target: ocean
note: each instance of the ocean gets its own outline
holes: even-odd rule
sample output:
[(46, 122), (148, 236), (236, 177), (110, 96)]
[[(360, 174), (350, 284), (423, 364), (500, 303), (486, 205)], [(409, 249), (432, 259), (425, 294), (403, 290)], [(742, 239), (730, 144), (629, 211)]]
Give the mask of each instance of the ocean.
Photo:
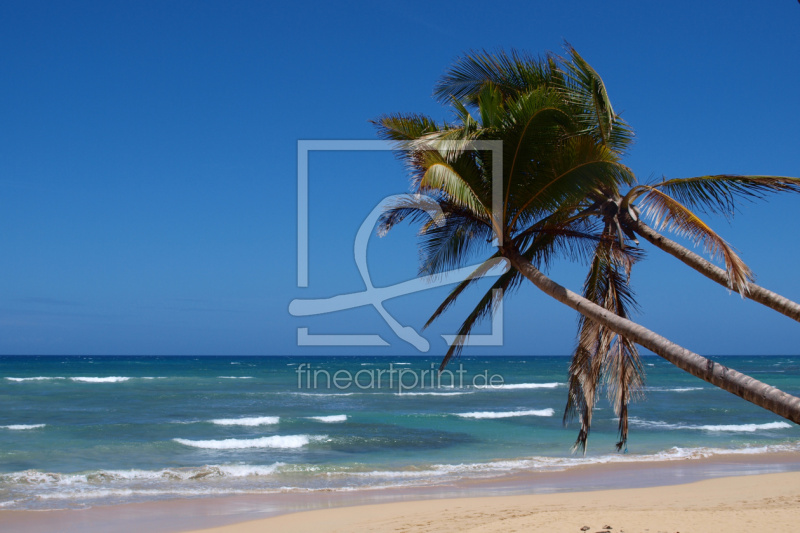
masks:
[[(596, 410), (587, 455), (571, 453), (578, 424), (563, 425), (568, 357), (463, 357), (453, 362), (441, 377), (434, 371), (440, 360), (430, 357), (4, 357), (0, 360), (0, 509), (63, 509), (155, 500), (231, 495), (436, 486), (523, 473), (561, 471), (592, 463), (680, 461), (731, 453), (758, 456), (775, 452), (800, 452), (800, 429), (795, 425), (681, 371), (656, 356), (643, 358), (647, 377), (645, 397), (632, 405), (628, 447), (616, 453), (617, 421), (606, 401)], [(800, 394), (800, 357), (717, 357), (713, 359), (794, 394)]]

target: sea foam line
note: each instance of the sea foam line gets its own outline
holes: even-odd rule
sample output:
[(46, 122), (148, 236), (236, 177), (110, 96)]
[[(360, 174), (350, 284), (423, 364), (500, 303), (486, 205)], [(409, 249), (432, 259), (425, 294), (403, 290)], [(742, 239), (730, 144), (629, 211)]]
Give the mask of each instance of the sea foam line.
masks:
[(0, 426), (2, 428), (12, 430), (25, 430), (41, 428), (46, 426), (46, 424), (18, 424), (6, 425)]
[(131, 379), (130, 377), (114, 376), (108, 377), (70, 377), (69, 379), (74, 382), (97, 383), (110, 383), (123, 382), (127, 381)]
[(661, 429), (688, 430), (700, 430), (716, 432), (755, 432), (760, 430), (779, 429), (792, 428), (791, 424), (781, 421), (759, 424), (714, 425), (694, 425), (674, 424), (658, 421), (651, 421), (639, 419), (632, 417), (630, 420), (631, 423), (640, 427), (648, 427)]
[(318, 421), (326, 423), (332, 423), (345, 422), (349, 416), (343, 414), (341, 415), (315, 416), (307, 417), (307, 418)]
[(493, 412), (489, 411), (483, 412), (455, 413), (453, 414), (463, 418), (486, 419), (490, 419), (505, 418), (525, 416), (534, 416), (549, 417), (554, 415), (555, 411), (551, 408), (545, 408), (547, 409), (535, 410), (499, 412)]
[(282, 462), (276, 462), (270, 465), (235, 464), (231, 465), (208, 465), (201, 467), (195, 467), (153, 470), (132, 469), (128, 470), (99, 470), (87, 473), (75, 474), (62, 474), (29, 470), (0, 475), (0, 481), (6, 482), (41, 485), (68, 486), (78, 486), (82, 484), (90, 484), (120, 482), (151, 481), (161, 480), (170, 481), (196, 481), (217, 478), (241, 478), (272, 475), (287, 464)]
[(17, 382), (35, 381), (56, 380), (63, 380), (67, 378), (63, 377), (48, 377), (38, 376), (36, 377), (6, 377), (5, 379), (10, 381)]
[(281, 448), (285, 449), (300, 448), (309, 444), (312, 440), (315, 441), (327, 440), (327, 436), (290, 435), (288, 436), (274, 436), (249, 439), (200, 440), (199, 441), (177, 438), (172, 440), (187, 446), (208, 449), (237, 449), (260, 448)]
[(252, 426), (269, 425), (278, 424), (280, 420), (280, 417), (274, 416), (265, 416), (261, 417), (251, 417), (223, 419), (214, 419), (210, 420), (211, 423), (219, 425), (231, 425)]
[(549, 457), (543, 456), (476, 463), (446, 464), (435, 464), (422, 469), (391, 471), (382, 471), (378, 470), (366, 472), (339, 471), (330, 473), (331, 476), (348, 476), (390, 479), (416, 478), (421, 481), (440, 480), (443, 475), (465, 476), (470, 475), (500, 475), (516, 471), (559, 471), (590, 464), (639, 463), (669, 461), (696, 460), (718, 455), (761, 454), (765, 453), (796, 452), (800, 448), (800, 444), (792, 445), (771, 445), (730, 449), (718, 448), (682, 448), (676, 447), (657, 453), (638, 455), (633, 454), (627, 455), (614, 454), (591, 457)]
[(491, 385), (483, 388), (485, 389), (504, 390), (529, 389), (538, 389), (542, 388), (547, 389), (554, 389), (565, 384), (558, 382), (550, 382), (548, 383), (531, 383), (509, 384), (504, 384), (495, 386)]

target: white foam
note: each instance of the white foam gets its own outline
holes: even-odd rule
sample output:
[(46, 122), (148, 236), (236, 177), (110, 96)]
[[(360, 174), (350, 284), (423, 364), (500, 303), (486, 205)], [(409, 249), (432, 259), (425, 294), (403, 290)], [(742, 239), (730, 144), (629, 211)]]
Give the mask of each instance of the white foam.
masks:
[(718, 432), (746, 432), (750, 433), (762, 430), (779, 429), (792, 428), (791, 424), (782, 421), (759, 424), (714, 425), (696, 425), (672, 424), (660, 421), (649, 421), (631, 417), (630, 422), (634, 425), (641, 427), (647, 427), (660, 429), (679, 430), (696, 430)]
[(260, 448), (300, 448), (307, 445), (312, 440), (323, 440), (328, 438), (324, 436), (310, 437), (307, 435), (291, 435), (287, 436), (274, 436), (249, 439), (202, 440), (198, 441), (176, 438), (172, 440), (184, 445), (198, 448), (211, 449), (237, 449)]
[(72, 381), (78, 382), (95, 383), (109, 383), (124, 382), (129, 380), (132, 378), (128, 377), (112, 376), (110, 377), (74, 377), (68, 378)]
[(311, 419), (326, 423), (333, 423), (344, 422), (348, 419), (347, 415), (330, 415), (328, 416), (313, 416), (307, 418)]
[(744, 432), (754, 432), (766, 429), (780, 429), (793, 427), (791, 425), (785, 422), (771, 422), (773, 423), (757, 424), (727, 425), (708, 425), (698, 426), (698, 429), (701, 429), (709, 431), (721, 431)]
[(252, 379), (252, 376), (218, 376), (219, 379)]
[(263, 417), (249, 417), (233, 419), (214, 419), (209, 422), (219, 425), (232, 425), (251, 426), (270, 425), (279, 423), (281, 417), (269, 416)]
[(10, 381), (19, 382), (34, 381), (57, 380), (62, 380), (67, 378), (61, 377), (45, 377), (40, 376), (36, 377), (25, 377), (21, 378), (15, 377), (6, 377), (5, 379)]
[(153, 470), (102, 470), (80, 474), (63, 474), (42, 472), (35, 470), (29, 470), (0, 475), (0, 480), (7, 482), (41, 485), (70, 486), (78, 486), (85, 484), (103, 482), (120, 482), (170, 480), (188, 481), (215, 478), (239, 478), (255, 476), (269, 476), (286, 465), (280, 461), (269, 465), (251, 465), (247, 464), (223, 465), (207, 465), (202, 467)]
[(549, 389), (556, 388), (564, 384), (563, 383), (555, 382), (548, 383), (532, 383), (510, 384), (506, 384), (494, 386), (490, 385), (481, 388), (488, 389), (510, 390), (523, 389), (541, 389), (539, 388)]
[(675, 447), (658, 453), (642, 455), (628, 454), (614, 454), (591, 457), (551, 457), (539, 456), (527, 458), (493, 461), (481, 463), (437, 464), (423, 469), (392, 471), (349, 472), (345, 471), (331, 472), (332, 476), (344, 476), (369, 477), (391, 479), (417, 478), (426, 482), (439, 479), (444, 475), (491, 476), (516, 471), (546, 471), (563, 470), (589, 464), (634, 463), (647, 462), (693, 460), (717, 455), (738, 454), (754, 454), (788, 452), (798, 452), (799, 444), (792, 445), (772, 445), (734, 449), (714, 448), (683, 448)]
[(125, 497), (140, 496), (153, 497), (177, 495), (182, 496), (210, 496), (223, 495), (246, 494), (257, 492), (253, 491), (227, 489), (221, 490), (213, 488), (205, 489), (188, 489), (175, 487), (174, 489), (109, 489), (69, 491), (37, 495), (37, 498), (43, 500), (85, 500), (100, 499), (116, 497)]
[(555, 411), (551, 408), (547, 408), (540, 410), (510, 411), (506, 412), (490, 412), (492, 411), (482, 412), (456, 413), (454, 415), (465, 418), (486, 419), (506, 418), (525, 416), (534, 416), (549, 417), (554, 415)]
[(47, 426), (45, 424), (14, 424), (1, 426), (0, 427), (1, 428), (13, 430), (26, 430), (39, 428)]
[(278, 462), (271, 465), (226, 465), (214, 467), (224, 476), (238, 478), (256, 476), (267, 476), (272, 474), (281, 467), (285, 466), (285, 463)]

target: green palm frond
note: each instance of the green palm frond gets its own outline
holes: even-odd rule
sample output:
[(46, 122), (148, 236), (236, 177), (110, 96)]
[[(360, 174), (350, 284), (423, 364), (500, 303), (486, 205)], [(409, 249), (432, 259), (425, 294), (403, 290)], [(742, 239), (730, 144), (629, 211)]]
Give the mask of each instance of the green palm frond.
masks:
[(483, 128), (494, 128), (498, 126), (499, 119), (503, 116), (503, 96), (499, 88), (490, 82), (484, 85), (478, 96), (478, 107), (481, 118), (481, 123)]
[(549, 159), (556, 150), (567, 141), (567, 136), (574, 131), (570, 117), (554, 92), (541, 89), (532, 91), (509, 103), (503, 119), (503, 163), (504, 173), (507, 177), (504, 186), (505, 190), (504, 203), (508, 206), (511, 196), (516, 193), (515, 187), (542, 168), (547, 168)]
[(592, 256), (595, 246), (602, 237), (595, 232), (590, 232), (558, 227), (545, 226), (534, 229), (514, 239), (514, 244), (520, 248), (528, 247), (534, 238), (537, 244), (534, 248), (534, 252), (529, 259), (538, 270), (546, 271), (555, 259), (565, 259), (572, 262), (587, 263)]
[(458, 99), (452, 98), (449, 103), (453, 109), (454, 116), (463, 129), (467, 131), (473, 131), (480, 123), (475, 119), (466, 106), (461, 103)]
[(457, 206), (470, 210), (474, 213), (484, 215), (487, 221), (491, 215), (491, 204), (485, 205), (480, 195), (480, 191), (476, 191), (469, 181), (475, 182), (480, 178), (476, 175), (473, 180), (467, 180), (464, 171), (460, 172), (450, 163), (443, 160), (428, 163), (428, 165), (419, 184), (419, 192), (434, 191), (440, 191), (446, 194), (450, 202)]
[(450, 210), (442, 224), (429, 224), (420, 231), (420, 275), (434, 276), (465, 265), (473, 257), (479, 252), (486, 252), (493, 235), (492, 229), (482, 221), (476, 220), (468, 214), (462, 216)]
[(386, 140), (403, 142), (417, 139), (426, 134), (442, 129), (442, 126), (437, 124), (433, 119), (425, 115), (412, 113), (404, 114), (398, 113), (392, 114), (384, 115), (374, 120), (370, 121), (375, 127), (379, 138)]
[(576, 114), (586, 126), (589, 131), (596, 135), (601, 142), (621, 154), (629, 147), (633, 140), (633, 130), (614, 111), (604, 83), (600, 76), (570, 44), (566, 42), (565, 47), (570, 59), (562, 59), (560, 63), (565, 73), (562, 84), (562, 92), (566, 100), (576, 108)]
[(694, 213), (679, 202), (658, 189), (651, 186), (637, 186), (637, 191), (647, 191), (640, 195), (639, 205), (643, 215), (653, 218), (653, 223), (659, 230), (666, 229), (688, 239), (696, 246), (702, 246), (705, 252), (713, 259), (721, 258), (724, 262), (727, 273), (730, 288), (735, 288), (741, 295), (746, 295), (748, 291), (748, 283), (753, 280), (753, 275), (750, 269), (741, 259), (731, 246)]
[(435, 85), (434, 95), (440, 102), (447, 103), (453, 98), (471, 105), (476, 105), (479, 94), (487, 83), (493, 83), (505, 97), (510, 97), (531, 88), (551, 83), (551, 62), (547, 59), (536, 58), (517, 51), (492, 53), (485, 51), (473, 51), (456, 60)]
[(569, 77), (573, 80), (575, 84), (586, 89), (585, 93), (568, 92), (567, 95), (588, 96), (585, 100), (581, 99), (576, 102), (593, 111), (596, 124), (603, 142), (608, 143), (616, 115), (614, 111), (604, 83), (599, 75), (578, 53), (572, 46), (566, 43), (567, 51), (572, 61), (564, 61), (563, 63)]
[(520, 185), (525, 188), (520, 190), (520, 204), (508, 226), (509, 233), (514, 233), (517, 229), (516, 222), (522, 212), (529, 210), (535, 213), (545, 214), (557, 210), (564, 205), (576, 205), (601, 188), (615, 190), (622, 184), (631, 184), (635, 179), (631, 170), (626, 166), (616, 161), (616, 157), (604, 146), (585, 136), (570, 138), (565, 145), (555, 156), (549, 169), (544, 169)]

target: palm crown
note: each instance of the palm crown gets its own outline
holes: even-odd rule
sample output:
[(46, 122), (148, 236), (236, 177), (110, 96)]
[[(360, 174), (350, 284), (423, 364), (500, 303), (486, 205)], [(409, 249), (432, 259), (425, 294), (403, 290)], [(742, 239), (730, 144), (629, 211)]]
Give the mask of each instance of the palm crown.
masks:
[[(628, 318), (636, 303), (628, 283), (631, 267), (642, 255), (634, 233), (643, 231), (642, 215), (703, 245), (707, 253), (724, 258), (728, 285), (746, 295), (753, 275), (730, 246), (708, 227), (691, 209), (732, 213), (735, 199), (758, 197), (772, 190), (800, 190), (800, 182), (794, 178), (720, 175), (668, 180), (648, 185), (637, 184), (633, 172), (620, 161), (633, 139), (632, 129), (614, 112), (600, 76), (573, 48), (567, 46), (568, 58), (551, 55), (539, 59), (518, 53), (472, 53), (457, 61), (435, 86), (436, 98), (450, 106), (455, 120), (446, 124), (418, 114), (390, 114), (375, 121), (380, 137), (405, 145), (401, 155), (412, 177), (412, 193), (429, 195), (442, 209), (432, 220), (412, 197), (393, 206), (382, 216), (381, 233), (409, 217), (421, 224), (421, 272), (433, 275), (461, 265), (478, 252), (493, 252), (471, 277), (458, 285), (432, 315), (426, 326), (453, 304), (465, 289), (486, 273), (498, 258), (517, 252), (537, 268), (545, 268), (554, 257), (582, 258), (590, 264), (584, 287), (584, 297), (619, 317)], [(635, 342), (582, 315), (576, 349), (570, 367), (569, 390), (565, 421), (577, 415), (581, 426), (576, 445), (585, 448), (599, 387), (604, 383), (619, 419), (620, 447), (626, 445), (628, 404), (642, 388), (643, 374)], [(512, 267), (495, 281), (463, 323), (458, 335), (442, 362), (442, 369), (461, 349), (473, 326), (522, 281), (521, 271)], [(492, 175), (497, 151), (472, 150), (475, 141), (502, 140), (502, 175)], [(500, 179), (503, 187), (493, 187)]]

